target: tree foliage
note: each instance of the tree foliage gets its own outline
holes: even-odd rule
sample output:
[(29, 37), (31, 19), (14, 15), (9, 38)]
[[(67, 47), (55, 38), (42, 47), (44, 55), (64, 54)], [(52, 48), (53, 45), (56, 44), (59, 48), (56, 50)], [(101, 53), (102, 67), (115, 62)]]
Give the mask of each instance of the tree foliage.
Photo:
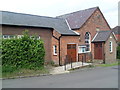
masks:
[(120, 59), (120, 43), (118, 43), (117, 52), (117, 59)]

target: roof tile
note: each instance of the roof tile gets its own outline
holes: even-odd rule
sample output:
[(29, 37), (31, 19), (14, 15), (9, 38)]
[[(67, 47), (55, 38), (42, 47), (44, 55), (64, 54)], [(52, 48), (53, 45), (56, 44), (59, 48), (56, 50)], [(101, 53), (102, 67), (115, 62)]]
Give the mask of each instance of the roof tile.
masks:
[(83, 10), (82, 10), (75, 12), (63, 15), (57, 17), (67, 19), (68, 22), (72, 30), (73, 29), (77, 29), (81, 27), (88, 19), (98, 7), (93, 7), (95, 8), (91, 8)]
[(27, 26), (42, 27), (54, 28), (55, 30), (61, 34), (66, 35), (79, 35), (77, 34), (71, 30), (69, 30), (69, 28), (67, 24), (65, 19), (56, 18), (50, 17), (40, 16), (27, 14), (17, 13), (4, 11), (0, 11), (0, 14), (2, 14), (2, 22), (0, 22), (0, 24), (13, 25)]
[(93, 42), (105, 42), (109, 37), (112, 31), (110, 30), (108, 31), (100, 31), (98, 32), (96, 37), (91, 41)]

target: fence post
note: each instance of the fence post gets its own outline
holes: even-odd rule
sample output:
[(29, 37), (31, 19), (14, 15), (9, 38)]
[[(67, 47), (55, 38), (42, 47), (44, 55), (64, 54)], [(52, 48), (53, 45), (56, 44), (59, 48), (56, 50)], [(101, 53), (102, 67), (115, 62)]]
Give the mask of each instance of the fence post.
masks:
[(83, 55), (82, 57), (82, 67), (83, 65)]
[(80, 61), (79, 54), (78, 55), (78, 63)]
[(64, 64), (65, 70), (66, 72), (66, 66), (67, 54), (66, 56)]
[(71, 60), (71, 69), (72, 67), (72, 58), (70, 58)]

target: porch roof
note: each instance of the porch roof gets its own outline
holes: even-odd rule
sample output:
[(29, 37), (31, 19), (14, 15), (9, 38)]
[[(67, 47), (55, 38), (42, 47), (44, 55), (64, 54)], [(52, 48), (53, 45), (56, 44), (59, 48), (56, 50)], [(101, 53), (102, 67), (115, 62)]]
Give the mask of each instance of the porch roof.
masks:
[(92, 43), (97, 42), (103, 42), (107, 41), (107, 40), (112, 32), (112, 30), (108, 30), (110, 31), (99, 31), (95, 36), (92, 41)]

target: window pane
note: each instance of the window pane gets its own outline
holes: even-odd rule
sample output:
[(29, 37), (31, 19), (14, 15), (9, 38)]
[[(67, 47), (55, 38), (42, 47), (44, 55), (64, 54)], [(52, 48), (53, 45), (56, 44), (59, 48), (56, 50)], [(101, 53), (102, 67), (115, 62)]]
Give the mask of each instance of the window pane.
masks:
[(90, 42), (91, 44), (90, 39), (90, 33), (88, 32), (86, 32), (85, 37), (86, 50), (87, 51), (91, 50), (90, 49)]
[(3, 35), (4, 40), (5, 39), (8, 39), (10, 37), (7, 35)]
[(72, 49), (76, 49), (76, 45), (71, 45), (72, 47)]
[(71, 49), (71, 45), (67, 45), (67, 49)]
[(55, 53), (57, 53), (57, 46), (55, 44)]
[(109, 49), (111, 53), (112, 51), (112, 41), (110, 41), (109, 45)]
[(9, 38), (14, 38), (15, 36), (14, 35), (10, 35)]
[(89, 51), (89, 45), (86, 45), (86, 51)]
[(56, 55), (57, 55), (57, 46), (55, 44), (53, 47), (53, 54)]

